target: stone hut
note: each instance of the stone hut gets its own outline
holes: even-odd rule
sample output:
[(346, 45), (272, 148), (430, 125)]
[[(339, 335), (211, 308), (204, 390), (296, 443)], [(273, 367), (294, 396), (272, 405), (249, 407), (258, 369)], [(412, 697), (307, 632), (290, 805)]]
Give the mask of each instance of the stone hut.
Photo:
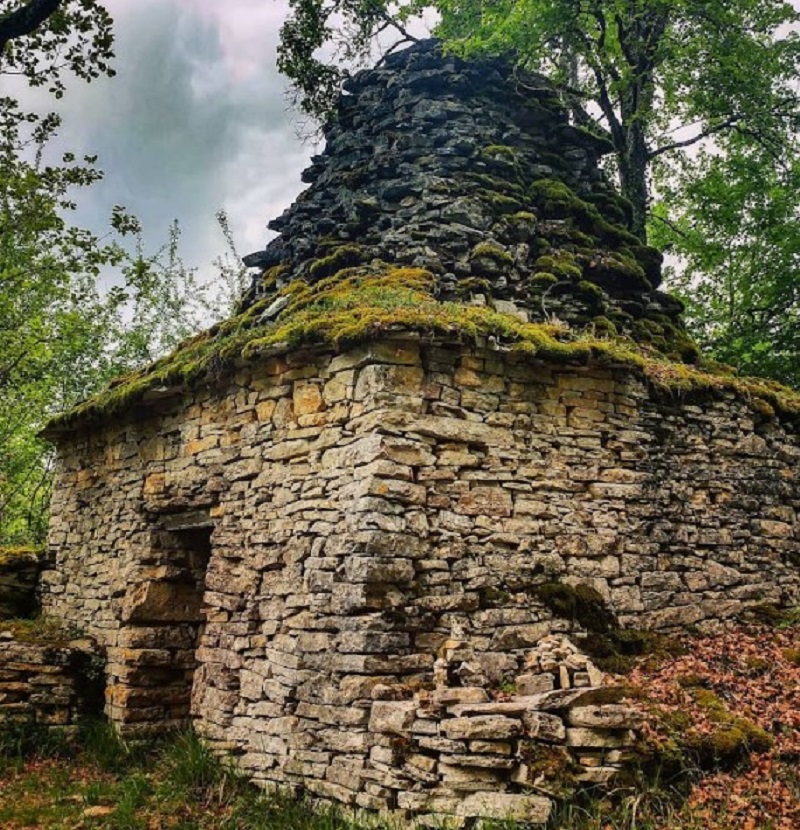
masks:
[(352, 78), (327, 134), (327, 148), (304, 174), (310, 186), (272, 227), (279, 235), (249, 261), (259, 272), (237, 315), (51, 424), (47, 432), (59, 449), (49, 546), (56, 566), (43, 575), (44, 609), (93, 635), (107, 650), (106, 713), (129, 735), (158, 731), (188, 720), (258, 782), (291, 786), (367, 808), (546, 820), (554, 798), (567, 787), (608, 781), (626, 758), (637, 715), (608, 696), (586, 632), (716, 625), (753, 604), (795, 604), (800, 596), (799, 398), (787, 389), (704, 369), (680, 321), (681, 303), (659, 290), (661, 257), (627, 229), (629, 210), (597, 165), (608, 141), (572, 125), (555, 91), (540, 77), (517, 73), (501, 61), (465, 63), (428, 42), (415, 46)]

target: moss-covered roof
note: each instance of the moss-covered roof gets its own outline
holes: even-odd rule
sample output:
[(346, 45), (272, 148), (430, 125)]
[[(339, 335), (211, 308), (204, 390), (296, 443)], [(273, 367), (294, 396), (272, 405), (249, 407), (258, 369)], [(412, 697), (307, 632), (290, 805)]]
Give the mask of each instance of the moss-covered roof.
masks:
[[(680, 395), (730, 392), (749, 401), (760, 413), (800, 415), (800, 394), (771, 381), (736, 376), (730, 369), (711, 365), (688, 365), (670, 360), (660, 352), (599, 326), (573, 330), (562, 323), (526, 323), (516, 315), (501, 313), (486, 306), (469, 306), (452, 302), (440, 302), (433, 296), (434, 276), (424, 269), (400, 268), (376, 262), (371, 265), (343, 269), (312, 285), (300, 279), (287, 282), (283, 288), (236, 316), (188, 340), (169, 355), (147, 367), (114, 380), (104, 391), (49, 422), (44, 434), (52, 435), (89, 423), (103, 421), (143, 400), (148, 392), (184, 388), (196, 383), (217, 383), (229, 376), (235, 367), (261, 357), (312, 346), (341, 350), (358, 343), (403, 331), (452, 342), (488, 342), (492, 348), (526, 355), (539, 360), (565, 364), (596, 363), (623, 367), (640, 373), (654, 387)], [(276, 280), (283, 276), (279, 265), (271, 277)], [(275, 315), (276, 302), (284, 308)]]

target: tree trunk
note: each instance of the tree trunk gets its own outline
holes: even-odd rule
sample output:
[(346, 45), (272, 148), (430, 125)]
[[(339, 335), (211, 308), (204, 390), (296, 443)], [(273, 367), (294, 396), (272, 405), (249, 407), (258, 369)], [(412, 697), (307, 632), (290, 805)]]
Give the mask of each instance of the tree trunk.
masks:
[(648, 209), (648, 196), (647, 177), (648, 155), (646, 140), (642, 124), (634, 119), (632, 123), (625, 124), (623, 119), (623, 147), (619, 148), (618, 155), (620, 179), (622, 194), (633, 205), (632, 231), (646, 243), (646, 221)]

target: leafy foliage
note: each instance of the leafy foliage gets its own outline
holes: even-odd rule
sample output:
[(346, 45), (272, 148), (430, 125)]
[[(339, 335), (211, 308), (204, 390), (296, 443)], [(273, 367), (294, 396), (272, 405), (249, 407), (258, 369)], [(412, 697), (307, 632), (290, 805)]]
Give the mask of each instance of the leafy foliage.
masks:
[(685, 301), (688, 326), (696, 339), (715, 359), (735, 365), (747, 374), (759, 374), (800, 388), (800, 156), (797, 138), (777, 149), (777, 158), (763, 159), (765, 149), (748, 145), (735, 134), (725, 141), (727, 153), (707, 152), (699, 154), (681, 172), (680, 179), (663, 187), (663, 202), (657, 206), (652, 224), (655, 242), (674, 253), (679, 267), (672, 266), (669, 282)]
[[(46, 419), (87, 397), (114, 376), (154, 360), (230, 307), (227, 303), (239, 287), (235, 282), (228, 287), (228, 296), (221, 302), (218, 287), (184, 264), (179, 255), (179, 225), (171, 226), (167, 242), (153, 253), (146, 254), (138, 222), (117, 207), (111, 221), (119, 237), (109, 242), (69, 223), (66, 218), (74, 205), (74, 190), (93, 184), (99, 176), (92, 157), (78, 161), (68, 154), (58, 166), (45, 164), (46, 145), (59, 123), (53, 115), (41, 119), (21, 113), (8, 98), (2, 104), (0, 144), (0, 442), (0, 539), (5, 542), (39, 541), (45, 531), (51, 469), (50, 449), (37, 435)], [(123, 235), (134, 236), (133, 252), (126, 250), (118, 239)], [(227, 277), (237, 279), (242, 273), (229, 261)]]
[[(45, 531), (52, 453), (37, 435), (46, 419), (88, 396), (115, 374), (152, 360), (231, 307), (244, 274), (224, 214), (218, 218), (230, 252), (218, 261), (226, 296), (181, 261), (178, 251), (180, 231), (176, 223), (170, 228), (167, 242), (152, 254), (144, 250), (139, 222), (116, 207), (110, 224), (117, 238), (100, 238), (68, 221), (78, 192), (101, 178), (94, 156), (78, 159), (70, 153), (55, 161), (49, 148), (61, 124), (57, 113), (41, 116), (23, 111), (13, 98), (0, 98), (0, 543), (40, 541)], [(21, 75), (33, 86), (45, 86), (58, 99), (64, 94), (67, 71), (86, 81), (113, 73), (111, 18), (97, 0), (0, 0), (0, 73)], [(133, 251), (119, 241), (125, 235), (134, 237)]]

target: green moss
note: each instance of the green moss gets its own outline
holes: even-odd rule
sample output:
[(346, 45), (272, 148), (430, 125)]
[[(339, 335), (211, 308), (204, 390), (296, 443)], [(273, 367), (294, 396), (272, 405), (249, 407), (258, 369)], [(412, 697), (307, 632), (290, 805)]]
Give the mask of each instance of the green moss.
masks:
[(747, 622), (752, 622), (773, 628), (785, 628), (800, 624), (800, 607), (787, 608), (778, 606), (771, 603), (763, 603), (751, 607), (745, 610), (742, 615), (743, 619)]
[[(297, 278), (241, 313), (186, 341), (169, 355), (144, 368), (116, 379), (103, 392), (49, 423), (51, 433), (93, 420), (101, 420), (136, 405), (151, 388), (162, 387), (178, 390), (198, 381), (218, 383), (242, 361), (303, 346), (319, 346), (336, 349), (380, 337), (387, 331), (405, 330), (461, 343), (492, 335), (503, 349), (547, 361), (580, 365), (592, 361), (627, 367), (645, 378), (656, 392), (676, 397), (711, 396), (732, 392), (761, 411), (768, 406), (783, 416), (800, 416), (800, 394), (771, 381), (739, 377), (712, 367), (708, 370), (682, 364), (645, 351), (632, 340), (547, 324), (527, 323), (491, 309), (438, 301), (434, 296), (435, 279), (429, 271), (375, 263), (366, 267), (346, 268), (312, 284)], [(287, 297), (289, 304), (276, 320), (262, 321), (261, 314), (278, 296)], [(623, 330), (632, 318), (622, 312), (609, 312), (609, 319)], [(548, 272), (536, 276), (552, 285)]]
[(531, 200), (539, 209), (543, 217), (547, 219), (565, 219), (572, 218), (577, 224), (585, 229), (591, 227), (602, 219), (596, 207), (579, 198), (570, 187), (563, 182), (555, 179), (541, 179), (531, 183), (529, 191)]
[(516, 212), (507, 213), (500, 218), (493, 227), (493, 232), (499, 238), (513, 242), (530, 242), (535, 237), (537, 222), (535, 215), (529, 212), (516, 210)]
[(537, 270), (556, 275), (560, 279), (575, 281), (580, 280), (582, 276), (582, 269), (575, 264), (575, 256), (570, 252), (562, 250), (558, 250), (550, 254), (538, 257), (533, 265)]
[(576, 776), (582, 771), (577, 762), (565, 747), (548, 745), (535, 740), (524, 739), (519, 742), (519, 757), (524, 765), (525, 783), (529, 786), (535, 785), (556, 796), (565, 797), (573, 791), (577, 784)]
[(46, 645), (57, 647), (65, 645), (72, 640), (80, 636), (80, 631), (74, 627), (66, 625), (59, 619), (51, 617), (38, 617), (34, 619), (20, 619), (8, 620), (0, 622), (0, 631), (8, 632), (19, 642)]
[(478, 593), (479, 599), (479, 606), (481, 609), (498, 607), (508, 603), (511, 598), (510, 592), (493, 586), (489, 586), (484, 588), (479, 589)]
[(603, 155), (614, 151), (614, 144), (610, 137), (606, 134), (601, 134), (590, 128), (580, 125), (575, 125), (571, 128), (583, 137), (594, 149), (598, 154)]
[(659, 250), (651, 246), (639, 245), (634, 245), (631, 249), (631, 253), (643, 268), (646, 278), (655, 288), (661, 283), (661, 272), (663, 261), (663, 255)]
[(465, 298), (477, 293), (491, 295), (491, 283), (486, 278), (468, 277), (457, 281), (455, 292), (457, 296)]
[(744, 759), (751, 752), (765, 752), (771, 748), (773, 740), (769, 734), (749, 719), (733, 714), (715, 693), (707, 689), (698, 688), (692, 691), (695, 702), (715, 728), (709, 732), (690, 731), (685, 735), (684, 745), (695, 753), (701, 766), (708, 768), (724, 767), (729, 768)]
[(323, 279), (345, 268), (354, 266), (360, 263), (363, 257), (363, 252), (360, 246), (354, 245), (340, 245), (334, 248), (331, 253), (312, 262), (309, 268), (309, 274), (313, 280)]
[(596, 301), (601, 301), (605, 296), (605, 292), (597, 285), (590, 281), (582, 280), (578, 283), (577, 288), (578, 292), (586, 298), (593, 299)]
[(20, 567), (38, 563), (42, 555), (42, 550), (28, 546), (10, 546), (8, 547), (0, 547), (0, 570), (12, 571)]
[(596, 207), (603, 218), (610, 223), (618, 225), (629, 226), (632, 220), (633, 210), (632, 204), (625, 198), (613, 192), (608, 192), (604, 193), (594, 193), (590, 194), (585, 197), (586, 201), (592, 204)]
[(529, 281), (529, 285), (533, 290), (541, 291), (545, 290), (558, 283), (559, 279), (556, 275), (548, 272), (543, 271), (537, 273), (530, 277)]
[(534, 594), (554, 615), (576, 622), (588, 631), (603, 634), (617, 628), (616, 619), (599, 593), (588, 585), (571, 585), (559, 582), (542, 584), (534, 590)]
[(587, 268), (587, 275), (596, 283), (610, 290), (639, 292), (652, 290), (652, 286), (646, 277), (643, 267), (633, 258), (617, 252), (604, 252), (595, 256)]
[(592, 319), (591, 324), (596, 334), (602, 336), (616, 336), (618, 332), (616, 325), (605, 316), (597, 316)]
[(655, 632), (619, 628), (615, 617), (600, 594), (588, 585), (570, 585), (558, 582), (538, 586), (533, 593), (556, 616), (573, 621), (586, 630), (587, 634), (580, 641), (582, 650), (591, 657), (599, 668), (609, 673), (626, 674), (633, 668), (636, 658), (648, 655), (658, 661), (681, 652), (681, 646), (673, 639)]
[(513, 214), (519, 211), (522, 204), (519, 199), (496, 192), (495, 191), (482, 191), (477, 194), (480, 199), (489, 204), (495, 216), (501, 216), (505, 214)]
[(786, 661), (795, 666), (800, 666), (800, 648), (790, 648), (783, 651), (782, 654), (783, 657)]
[(470, 256), (471, 261), (484, 259), (489, 260), (498, 265), (508, 266), (513, 265), (513, 258), (506, 250), (499, 246), (490, 242), (481, 242), (472, 249)]
[(469, 181), (480, 186), (480, 192), (483, 193), (489, 192), (503, 195), (517, 199), (523, 204), (525, 200), (525, 191), (521, 184), (509, 180), (507, 176), (507, 171), (503, 170), (503, 174), (506, 178), (497, 178), (489, 174), (470, 171), (463, 175)]
[(518, 151), (512, 147), (504, 145), (489, 145), (482, 149), (481, 154), (485, 157), (493, 158), (498, 157), (505, 158), (512, 161), (516, 161), (518, 157)]

